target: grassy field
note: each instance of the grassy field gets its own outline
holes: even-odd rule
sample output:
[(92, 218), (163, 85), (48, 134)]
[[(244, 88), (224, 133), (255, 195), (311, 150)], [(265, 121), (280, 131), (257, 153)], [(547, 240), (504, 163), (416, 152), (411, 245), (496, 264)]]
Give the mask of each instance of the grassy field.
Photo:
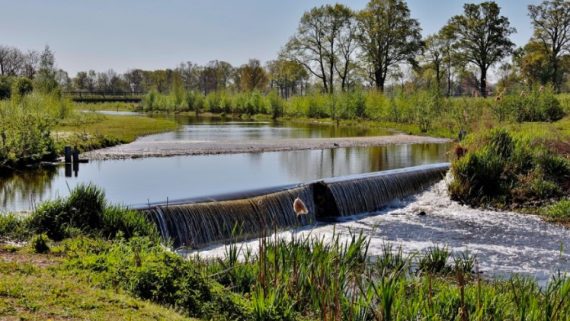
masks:
[(115, 289), (101, 289), (88, 282), (92, 275), (86, 272), (79, 275), (75, 275), (66, 270), (62, 263), (63, 257), (53, 254), (38, 254), (30, 253), (25, 249), (16, 250), (12, 246), (0, 245), (0, 319), (5, 320), (191, 320), (174, 311), (150, 302), (135, 298)]
[(82, 151), (105, 147), (123, 143), (128, 143), (133, 141), (138, 137), (151, 134), (175, 130), (178, 126), (175, 121), (161, 118), (152, 118), (144, 116), (103, 115), (99, 114), (81, 114), (76, 118), (69, 121), (63, 122), (56, 126), (52, 134), (59, 146), (67, 145), (76, 146)]

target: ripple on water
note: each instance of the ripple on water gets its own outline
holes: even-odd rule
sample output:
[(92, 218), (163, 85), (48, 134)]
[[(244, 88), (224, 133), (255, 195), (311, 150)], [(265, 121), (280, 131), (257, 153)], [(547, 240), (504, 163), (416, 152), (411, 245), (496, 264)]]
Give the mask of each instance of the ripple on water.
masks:
[[(392, 244), (397, 247), (401, 246), (404, 253), (412, 253), (425, 250), (433, 245), (444, 245), (454, 252), (468, 251), (477, 257), (478, 267), (484, 274), (499, 277), (510, 275), (514, 273), (534, 276), (539, 283), (545, 283), (550, 276), (560, 271), (564, 273), (570, 272), (570, 255), (566, 251), (570, 246), (570, 229), (544, 222), (536, 216), (471, 208), (450, 200), (447, 192), (446, 181), (441, 181), (428, 190), (399, 204), (383, 211), (377, 215), (369, 216), (352, 221), (318, 226), (300, 231), (279, 233), (280, 237), (288, 238), (293, 233), (303, 234), (308, 232), (317, 237), (331, 238), (334, 232), (347, 239), (351, 232), (362, 232), (370, 237), (370, 246), (369, 253), (373, 256), (381, 253), (385, 243)], [(189, 255), (198, 253), (203, 257), (218, 257), (224, 254), (224, 246), (215, 246), (197, 252), (183, 253)], [(243, 244), (255, 251), (258, 244), (256, 239)], [(420, 211), (424, 211), (428, 214), (424, 216), (415, 215)]]

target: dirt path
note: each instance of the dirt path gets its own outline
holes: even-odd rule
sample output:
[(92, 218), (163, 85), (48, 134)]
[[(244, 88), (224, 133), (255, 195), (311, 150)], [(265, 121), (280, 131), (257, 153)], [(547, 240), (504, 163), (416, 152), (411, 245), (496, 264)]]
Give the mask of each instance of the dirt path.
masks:
[(393, 144), (414, 144), (437, 143), (449, 143), (449, 139), (399, 134), (388, 136), (331, 138), (319, 138), (264, 140), (240, 141), (144, 141), (138, 140), (131, 143), (93, 151), (84, 154), (83, 157), (93, 160), (138, 158), (143, 157), (160, 157), (190, 155), (198, 155), (244, 153), (253, 153), (283, 151), (356, 147), (366, 147), (381, 146)]

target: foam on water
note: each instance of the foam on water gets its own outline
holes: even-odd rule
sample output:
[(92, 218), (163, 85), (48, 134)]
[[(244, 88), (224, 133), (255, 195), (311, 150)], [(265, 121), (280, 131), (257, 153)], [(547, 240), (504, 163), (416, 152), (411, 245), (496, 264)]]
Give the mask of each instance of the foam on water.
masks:
[[(446, 181), (443, 180), (424, 192), (393, 206), (375, 215), (350, 221), (279, 233), (277, 237), (290, 238), (292, 234), (305, 235), (309, 233), (314, 236), (330, 239), (333, 233), (348, 238), (351, 232), (362, 232), (370, 237), (370, 255), (381, 254), (384, 243), (391, 243), (397, 247), (401, 246), (405, 254), (424, 250), (435, 245), (446, 246), (451, 250), (457, 252), (467, 251), (476, 255), (479, 269), (484, 275), (501, 277), (515, 273), (533, 276), (541, 283), (545, 283), (556, 272), (570, 273), (570, 230), (560, 226), (544, 222), (536, 216), (471, 208), (450, 200), (447, 191)], [(198, 254), (202, 257), (220, 257), (224, 255), (225, 246), (220, 245), (197, 251), (180, 253), (186, 255)], [(242, 243), (244, 248), (248, 247), (255, 251), (258, 245), (257, 240)], [(425, 216), (416, 215), (421, 211), (427, 212)]]

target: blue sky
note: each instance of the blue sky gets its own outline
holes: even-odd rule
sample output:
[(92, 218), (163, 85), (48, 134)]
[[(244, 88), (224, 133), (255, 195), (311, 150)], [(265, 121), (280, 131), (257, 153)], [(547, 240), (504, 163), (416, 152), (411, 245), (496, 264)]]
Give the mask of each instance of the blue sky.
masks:
[[(225, 60), (235, 65), (243, 64), (250, 58), (257, 58), (264, 62), (275, 58), (279, 50), (293, 33), (303, 12), (315, 6), (336, 1), (312, 0), (143, 0), (0, 0), (0, 44), (18, 47), (22, 49), (41, 49), (47, 44), (55, 51), (58, 66), (73, 75), (78, 71), (91, 69), (102, 71), (112, 68), (120, 72), (133, 68), (152, 69), (174, 67), (183, 60), (204, 64), (213, 59)], [(420, 21), (424, 35), (437, 32), (452, 15), (461, 13), (464, 0), (407, 0), (412, 16)], [(527, 5), (539, 0), (505, 0), (497, 2), (518, 32), (512, 39), (519, 46), (528, 40), (532, 32), (527, 13)], [(366, 0), (339, 1), (357, 10), (366, 6)]]

